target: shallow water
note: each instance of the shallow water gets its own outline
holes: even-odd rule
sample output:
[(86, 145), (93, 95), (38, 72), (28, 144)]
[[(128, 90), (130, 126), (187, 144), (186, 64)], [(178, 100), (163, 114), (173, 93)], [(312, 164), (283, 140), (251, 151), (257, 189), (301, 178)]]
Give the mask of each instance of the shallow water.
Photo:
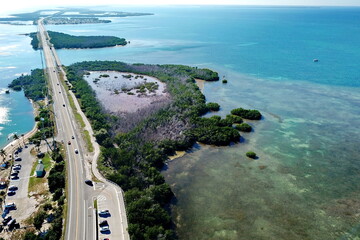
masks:
[[(173, 188), (178, 201), (173, 207), (173, 217), (181, 239), (354, 239), (360, 235), (360, 204), (359, 199), (360, 157), (360, 90), (359, 71), (357, 63), (360, 58), (360, 8), (261, 8), (225, 6), (207, 7), (193, 7), (117, 8), (126, 11), (153, 12), (155, 16), (132, 17), (114, 20), (112, 24), (86, 25), (48, 26), (49, 30), (82, 35), (113, 35), (126, 38), (132, 42), (127, 47), (115, 48), (57, 51), (64, 65), (86, 60), (117, 60), (129, 62), (158, 63), (178, 63), (215, 69), (230, 82), (225, 86), (219, 82), (205, 84), (204, 92), (208, 100), (220, 103), (221, 107), (219, 114), (223, 116), (236, 107), (257, 108), (265, 115), (263, 120), (249, 123), (254, 127), (254, 132), (243, 134), (243, 142), (229, 147), (196, 146), (191, 153), (170, 162), (164, 175)], [(259, 160), (249, 160), (244, 154), (253, 149), (259, 156)], [(29, 60), (25, 57), (18, 61), (25, 70)], [(15, 66), (15, 58), (6, 64), (3, 60), (1, 66)], [(36, 58), (32, 52), (25, 56)], [(313, 62), (314, 57), (320, 59), (318, 63)], [(10, 69), (9, 75), (17, 73)]]
[(35, 52), (30, 45), (30, 38), (21, 34), (37, 31), (35, 26), (16, 26), (0, 24), (0, 148), (4, 146), (8, 143), (13, 140), (11, 136), (15, 133), (19, 135), (23, 134), (29, 131), (33, 128), (35, 121), (32, 106), (28, 99), (24, 97), (24, 92), (10, 92), (10, 94), (4, 94), (8, 84), (14, 79), (23, 74), (29, 74), (31, 69), (38, 68), (41, 66), (41, 60), (39, 52)]
[[(192, 153), (170, 162), (165, 175), (168, 182), (172, 185), (177, 198), (177, 203), (173, 209), (181, 239), (337, 239), (356, 229), (353, 235), (360, 234), (359, 222), (360, 190), (358, 183), (360, 179), (359, 149), (360, 93), (347, 88), (318, 85), (302, 82), (279, 82), (248, 77), (231, 72), (228, 76), (231, 82), (226, 85), (219, 83), (206, 83), (204, 91), (209, 101), (218, 101), (223, 108), (219, 114), (226, 115), (232, 108), (243, 106), (259, 109), (264, 115), (264, 119), (258, 122), (254, 121), (249, 122), (254, 128), (254, 132), (242, 135), (245, 141), (229, 148), (201, 146)], [(244, 154), (253, 149), (260, 157), (256, 160), (250, 160)]]

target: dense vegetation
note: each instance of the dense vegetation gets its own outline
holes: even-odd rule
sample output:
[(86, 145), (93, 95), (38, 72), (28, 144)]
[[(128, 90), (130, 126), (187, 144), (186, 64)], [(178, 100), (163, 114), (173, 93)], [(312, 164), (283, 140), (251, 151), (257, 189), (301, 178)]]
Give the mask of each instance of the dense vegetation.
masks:
[(207, 103), (207, 108), (211, 111), (219, 111), (220, 109), (220, 105), (217, 103), (216, 103), (211, 102)]
[(30, 75), (22, 75), (19, 77), (13, 80), (7, 87), (11, 88), (16, 91), (20, 91), (23, 89), (26, 97), (35, 101), (39, 100), (44, 98), (46, 93), (47, 93), (47, 87), (46, 80), (44, 75), (44, 71), (40, 69), (34, 69), (36, 70), (32, 70)]
[(252, 128), (249, 124), (245, 123), (240, 123), (242, 124), (237, 124), (235, 125), (235, 129), (236, 129), (243, 132), (251, 132)]
[(239, 116), (246, 119), (253, 120), (260, 120), (262, 116), (260, 112), (257, 110), (251, 110), (240, 108), (236, 108), (238, 109), (233, 109), (231, 112), (231, 114)]
[(257, 158), (257, 156), (255, 152), (250, 151), (246, 153), (246, 156), (250, 158), (255, 159)]
[[(111, 47), (119, 45), (125, 46), (127, 42), (124, 38), (120, 38), (112, 36), (75, 36), (63, 33), (48, 31), (49, 37), (50, 37), (50, 41), (56, 49), (67, 48), (94, 48)], [(38, 42), (36, 33), (31, 33), (30, 36), (32, 39), (31, 44), (34, 49), (38, 49)]]
[[(129, 232), (132, 239), (174, 239), (175, 235), (171, 228), (171, 219), (166, 209), (173, 195), (169, 185), (165, 183), (164, 177), (159, 173), (168, 155), (179, 149), (186, 149), (192, 146), (195, 141), (219, 145), (226, 145), (233, 141), (239, 141), (240, 135), (232, 126), (232, 120), (241, 121), (237, 116), (230, 120), (216, 116), (209, 118), (200, 117), (210, 110), (205, 102), (205, 98), (196, 85), (194, 78), (215, 81), (219, 79), (217, 73), (207, 69), (201, 69), (179, 65), (159, 65), (129, 64), (112, 61), (92, 61), (73, 64), (67, 68), (67, 78), (72, 83), (73, 91), (81, 104), (81, 108), (92, 123), (98, 143), (102, 145), (102, 155), (100, 161), (101, 170), (106, 177), (120, 185), (124, 189), (129, 223)], [(120, 132), (117, 124), (125, 120), (107, 114), (96, 99), (95, 94), (91, 88), (83, 78), (87, 71), (106, 71), (108, 70), (147, 75), (155, 77), (167, 84), (167, 89), (172, 97), (172, 101), (164, 107), (153, 114), (147, 116), (134, 127), (124, 128)], [(117, 144), (118, 148), (113, 147), (113, 141)]]
[(36, 32), (32, 32), (34, 33), (30, 33), (29, 36), (30, 36), (32, 40), (31, 39), (31, 44), (33, 48), (34, 49), (36, 50), (40, 48), (40, 43), (37, 35), (39, 34)]

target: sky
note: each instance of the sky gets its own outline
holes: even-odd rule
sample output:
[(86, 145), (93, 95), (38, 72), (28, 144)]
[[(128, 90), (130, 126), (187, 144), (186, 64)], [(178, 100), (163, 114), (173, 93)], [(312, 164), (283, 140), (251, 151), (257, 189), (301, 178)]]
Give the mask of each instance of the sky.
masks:
[(107, 5), (129, 5), (127, 4), (136, 5), (206, 5), (286, 5), (325, 6), (360, 6), (360, 0), (220, 0), (161, 0), (98, 0), (30, 0), (11, 0), (1, 5), (0, 14), (7, 14), (17, 12), (23, 12), (30, 9), (40, 9), (58, 6), (84, 6)]

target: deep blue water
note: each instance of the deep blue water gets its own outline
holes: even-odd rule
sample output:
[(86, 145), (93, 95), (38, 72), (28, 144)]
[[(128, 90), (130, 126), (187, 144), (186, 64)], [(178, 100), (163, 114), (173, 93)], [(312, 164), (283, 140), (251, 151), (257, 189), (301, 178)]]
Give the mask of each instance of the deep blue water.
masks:
[[(360, 186), (360, 138), (360, 86), (358, 62), (360, 55), (360, 8), (287, 8), (218, 6), (214, 7), (187, 7), (115, 7), (107, 8), (127, 11), (152, 12), (153, 16), (133, 17), (114, 19), (112, 24), (51, 26), (47, 29), (77, 35), (113, 35), (126, 38), (131, 44), (124, 47), (76, 50), (59, 50), (58, 54), (65, 65), (84, 60), (116, 60), (129, 62), (186, 64), (214, 69), (230, 81), (226, 86), (220, 82), (206, 83), (203, 91), (208, 101), (220, 102), (221, 110), (218, 114), (223, 116), (236, 107), (257, 108), (264, 114), (264, 120), (250, 123), (255, 131), (242, 135), (245, 141), (230, 147), (219, 147), (197, 146), (191, 153), (170, 162), (164, 176), (171, 185), (178, 201), (173, 207), (173, 219), (176, 224), (180, 239), (339, 239), (353, 239), (360, 234)], [(17, 66), (16, 70), (10, 69), (0, 71), (7, 81), (15, 74), (40, 65), (39, 55), (28, 47), (29, 38), (12, 35), (21, 45), (26, 53), (3, 60), (0, 54), (0, 62), (6, 66)], [(259, 156), (259, 160), (251, 161), (245, 157), (245, 151), (254, 150)], [(26, 99), (18, 99), (22, 103), (27, 103)], [(312, 59), (320, 59), (316, 64)]]
[[(69, 33), (88, 35), (92, 33), (121, 36), (134, 41), (128, 48), (114, 51), (110, 49), (97, 51), (96, 57), (105, 58), (123, 59), (127, 61), (147, 61), (147, 57), (139, 54), (167, 53), (166, 58), (156, 57), (157, 62), (165, 62), (219, 65), (239, 72), (267, 78), (301, 80), (330, 85), (355, 86), (360, 86), (360, 82), (357, 67), (357, 61), (360, 57), (360, 27), (358, 23), (360, 19), (360, 8), (251, 8), (230, 6), (228, 7), (181, 7), (166, 8), (124, 9), (153, 12), (154, 16), (120, 19), (113, 24), (98, 28), (92, 25), (82, 26), (51, 26), (50, 29), (61, 30)], [(85, 49), (78, 58), (94, 58)], [(318, 63), (314, 64), (313, 59), (319, 59)], [(79, 29), (83, 32), (75, 32)]]

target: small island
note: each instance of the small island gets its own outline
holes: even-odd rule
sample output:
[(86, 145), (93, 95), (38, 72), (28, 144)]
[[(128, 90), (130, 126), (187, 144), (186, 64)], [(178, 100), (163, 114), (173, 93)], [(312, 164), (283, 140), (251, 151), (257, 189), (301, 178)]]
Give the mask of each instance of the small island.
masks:
[[(120, 38), (112, 36), (75, 36), (63, 33), (58, 32), (48, 31), (49, 37), (50, 37), (50, 41), (55, 49), (61, 49), (65, 48), (69, 49), (74, 48), (101, 48), (105, 47), (124, 46), (128, 43), (124, 38)], [(39, 49), (39, 42), (38, 37), (36, 32), (28, 34), (32, 38), (31, 45), (35, 50)]]

